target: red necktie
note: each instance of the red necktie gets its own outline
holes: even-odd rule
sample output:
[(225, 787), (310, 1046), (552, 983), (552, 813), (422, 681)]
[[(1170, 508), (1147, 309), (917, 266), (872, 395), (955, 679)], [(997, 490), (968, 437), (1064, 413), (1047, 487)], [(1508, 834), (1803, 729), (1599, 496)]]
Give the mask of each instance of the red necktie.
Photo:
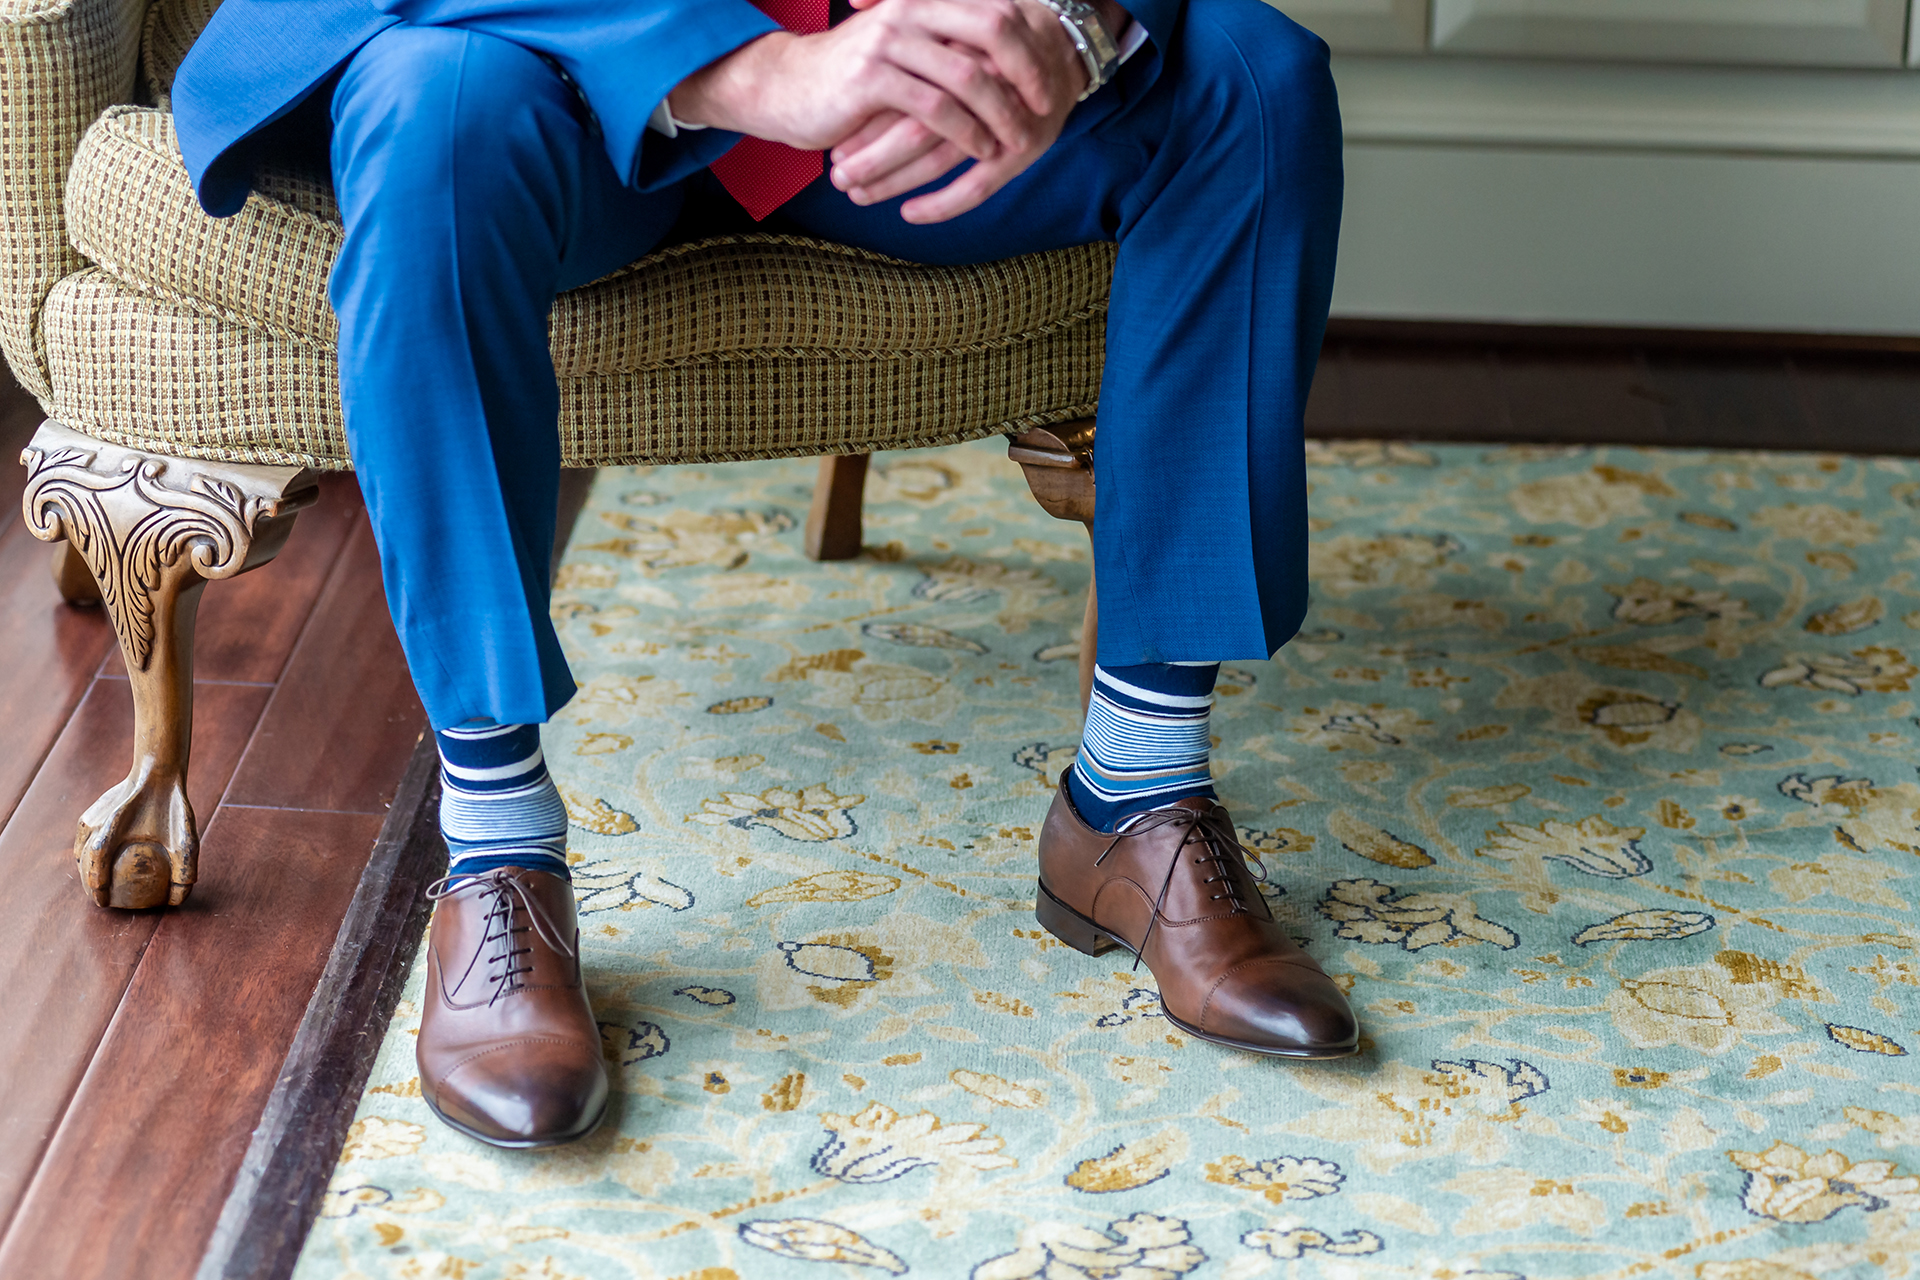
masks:
[[(826, 165), (823, 151), (807, 151), (749, 136), (709, 166), (726, 190), (743, 206), (755, 221), (763, 220), (821, 175)], [(805, 35), (825, 31), (829, 24), (830, 0), (753, 0), (756, 6), (790, 32)]]

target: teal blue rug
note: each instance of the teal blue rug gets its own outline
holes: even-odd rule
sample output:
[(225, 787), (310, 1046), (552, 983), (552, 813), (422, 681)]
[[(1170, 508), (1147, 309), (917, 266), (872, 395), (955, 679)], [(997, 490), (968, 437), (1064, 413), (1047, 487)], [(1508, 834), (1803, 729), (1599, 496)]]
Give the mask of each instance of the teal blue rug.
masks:
[(939, 1280), (1250, 1280), (1255, 1276), (1497, 1280), (1666, 1275), (1726, 1280), (1909, 1276), (1920, 1253), (1919, 725), (1920, 467), (1900, 460), (1669, 451), (1340, 444), (1311, 450), (1314, 607), (1303, 634), (1272, 661), (1227, 664), (1215, 718), (1218, 789), (1272, 874), (1274, 907), (1352, 995), (1366, 1036), (1360, 1057), (1321, 1066), (1257, 1059), (1184, 1038), (1163, 1019), (1150, 974), (1062, 948), (1032, 921), (1032, 841), (1077, 740), (1076, 631), (1090, 566), (1084, 534), (1039, 512), (998, 441), (876, 460), (860, 560), (816, 565), (798, 551), (814, 467), (803, 462), (603, 472), (572, 538), (554, 607), (582, 688), (546, 738), (570, 807), (587, 971), (617, 1089), (606, 1125), (591, 1139), (550, 1153), (498, 1153), (436, 1124), (420, 1100), (413, 1058), (420, 973), (394, 1021), (298, 1272), (299, 1280), (786, 1280), (902, 1276)]

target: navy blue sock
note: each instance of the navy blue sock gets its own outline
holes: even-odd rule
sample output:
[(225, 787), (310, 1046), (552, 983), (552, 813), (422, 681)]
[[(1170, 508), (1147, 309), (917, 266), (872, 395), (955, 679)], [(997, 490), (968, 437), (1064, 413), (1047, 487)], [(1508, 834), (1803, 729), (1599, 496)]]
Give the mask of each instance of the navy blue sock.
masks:
[(1210, 712), (1219, 663), (1198, 664), (1148, 664), (1114, 668), (1095, 666), (1094, 684), (1080, 750), (1067, 775), (1068, 794), (1085, 822), (1099, 830), (1112, 831), (1130, 815), (1168, 806), (1186, 797), (1215, 795), (1210, 779)]
[(537, 725), (494, 725), (435, 731), (442, 764), (441, 828), (450, 853), (449, 875), (477, 875), (505, 866), (539, 869), (570, 879), (566, 858), (567, 816), (564, 804), (544, 764)]

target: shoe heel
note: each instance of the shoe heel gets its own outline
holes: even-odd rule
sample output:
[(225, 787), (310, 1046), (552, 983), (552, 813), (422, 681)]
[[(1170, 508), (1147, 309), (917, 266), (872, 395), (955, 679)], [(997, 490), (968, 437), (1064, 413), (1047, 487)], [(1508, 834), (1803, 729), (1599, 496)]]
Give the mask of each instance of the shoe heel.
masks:
[(1038, 923), (1057, 939), (1083, 953), (1096, 956), (1113, 949), (1118, 945), (1109, 937), (1056, 899), (1042, 884), (1038, 884), (1035, 903), (1035, 916)]

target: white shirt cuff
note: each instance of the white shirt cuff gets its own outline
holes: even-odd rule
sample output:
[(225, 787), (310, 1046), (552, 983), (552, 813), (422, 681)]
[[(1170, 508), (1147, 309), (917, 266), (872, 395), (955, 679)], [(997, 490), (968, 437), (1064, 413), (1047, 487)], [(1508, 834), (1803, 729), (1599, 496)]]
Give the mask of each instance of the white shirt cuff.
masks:
[(654, 109), (650, 115), (647, 127), (669, 139), (676, 137), (681, 130), (694, 131), (705, 129), (709, 126), (690, 124), (676, 119), (671, 112), (668, 100), (663, 98)]

